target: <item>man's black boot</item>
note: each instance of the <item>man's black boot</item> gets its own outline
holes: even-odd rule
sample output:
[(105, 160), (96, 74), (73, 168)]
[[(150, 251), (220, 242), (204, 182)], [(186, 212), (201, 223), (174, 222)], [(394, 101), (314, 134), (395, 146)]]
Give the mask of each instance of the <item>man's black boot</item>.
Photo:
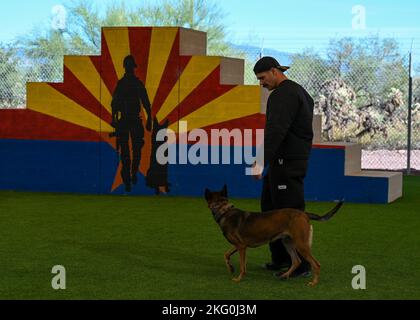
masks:
[[(293, 278), (308, 277), (311, 275), (311, 267), (309, 263), (307, 261), (303, 260), (297, 269), (293, 271), (289, 277), (289, 278)], [(276, 278), (280, 278), (284, 272), (278, 272), (274, 273), (274, 275)]]
[(278, 263), (270, 262), (269, 263), (265, 263), (262, 267), (267, 270), (272, 271), (278, 271), (282, 269), (288, 268), (289, 266), (290, 265), (286, 262), (282, 263)]

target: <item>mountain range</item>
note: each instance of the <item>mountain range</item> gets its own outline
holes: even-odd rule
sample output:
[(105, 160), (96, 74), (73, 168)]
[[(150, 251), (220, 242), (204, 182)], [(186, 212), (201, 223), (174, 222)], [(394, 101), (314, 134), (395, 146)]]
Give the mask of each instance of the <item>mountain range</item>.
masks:
[[(261, 48), (255, 46), (240, 44), (229, 43), (230, 46), (235, 49), (242, 51), (246, 53), (249, 60), (251, 61), (255, 61), (259, 59), (260, 57), (261, 52)], [(262, 52), (262, 56), (271, 56), (277, 59), (281, 65), (290, 65), (291, 59), (291, 53), (280, 51), (274, 49), (268, 48), (263, 48)]]

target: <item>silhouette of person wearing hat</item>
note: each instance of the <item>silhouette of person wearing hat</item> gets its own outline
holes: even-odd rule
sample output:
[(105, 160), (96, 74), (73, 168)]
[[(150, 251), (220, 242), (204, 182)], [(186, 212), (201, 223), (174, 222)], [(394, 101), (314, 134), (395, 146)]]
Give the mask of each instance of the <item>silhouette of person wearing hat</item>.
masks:
[[(142, 81), (135, 76), (134, 70), (137, 66), (133, 56), (129, 55), (124, 58), (123, 63), (125, 70), (125, 74), (118, 82), (115, 90), (113, 94), (111, 105), (112, 109), (112, 121), (111, 125), (115, 128), (116, 143), (122, 164), (121, 176), (127, 193), (131, 191), (131, 186), (137, 183), (137, 173), (139, 169), (141, 158), (141, 152), (144, 142), (144, 130), (140, 113), (142, 104), (147, 114), (146, 130), (151, 131), (151, 106), (146, 89)], [(129, 140), (131, 138), (132, 157), (131, 158)]]

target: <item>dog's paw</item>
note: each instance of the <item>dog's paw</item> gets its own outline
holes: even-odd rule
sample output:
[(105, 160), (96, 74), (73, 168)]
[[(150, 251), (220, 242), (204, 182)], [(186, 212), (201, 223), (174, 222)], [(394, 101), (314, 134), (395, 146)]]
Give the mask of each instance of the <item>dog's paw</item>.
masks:
[(242, 280), (241, 279), (240, 277), (234, 277), (236, 278), (232, 278), (232, 282), (233, 281), (237, 283), (238, 283)]
[(313, 281), (311, 281), (307, 283), (307, 286), (314, 287), (317, 283)]
[(281, 280), (285, 280), (289, 279), (289, 277), (290, 273), (284, 272), (286, 273), (277, 272), (279, 273), (274, 273), (274, 275), (277, 279)]

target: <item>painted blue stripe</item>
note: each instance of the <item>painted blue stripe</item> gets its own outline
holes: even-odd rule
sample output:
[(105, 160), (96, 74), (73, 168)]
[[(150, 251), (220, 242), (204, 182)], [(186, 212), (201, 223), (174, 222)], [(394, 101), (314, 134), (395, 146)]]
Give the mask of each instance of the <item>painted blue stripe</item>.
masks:
[[(111, 194), (111, 189), (118, 166), (118, 158), (112, 147), (108, 143), (61, 141), (14, 140), (0, 140), (0, 189), (38, 191), (92, 193)], [(306, 200), (328, 201), (340, 199), (351, 202), (386, 203), (388, 198), (388, 182), (386, 178), (362, 177), (344, 177), (344, 149), (328, 149), (314, 148), (311, 155), (308, 172), (305, 182), (305, 196)], [(168, 168), (168, 179), (171, 186), (170, 195), (179, 195), (202, 196), (205, 188), (218, 189), (227, 183), (231, 197), (258, 198), (261, 192), (261, 182), (245, 175), (245, 165), (241, 164), (198, 165), (186, 164), (170, 164)], [(131, 194), (141, 194), (145, 195), (154, 194), (154, 190), (145, 186), (145, 178), (138, 173), (139, 179), (138, 184), (134, 186)], [(124, 186), (120, 186), (113, 194), (124, 194)], [(236, 149), (232, 148), (228, 151), (232, 160)], [(209, 147), (208, 152), (213, 148)]]
[(99, 157), (100, 151), (98, 143), (94, 142), (70, 142), (35, 140), (0, 140), (1, 159), (0, 160), (0, 189), (38, 191), (65, 192), (99, 193)]

